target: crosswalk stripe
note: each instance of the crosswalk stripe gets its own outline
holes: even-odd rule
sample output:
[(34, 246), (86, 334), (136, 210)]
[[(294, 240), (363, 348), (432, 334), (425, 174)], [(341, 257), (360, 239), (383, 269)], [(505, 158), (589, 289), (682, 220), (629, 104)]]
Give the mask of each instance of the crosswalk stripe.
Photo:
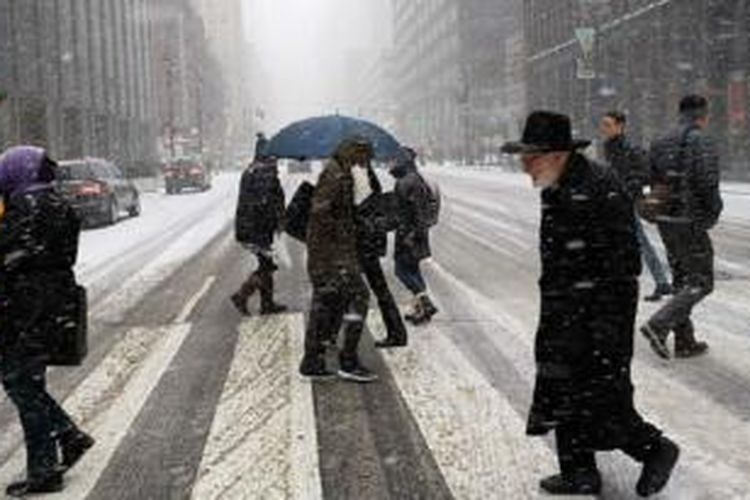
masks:
[[(97, 442), (76, 467), (66, 475), (67, 486), (63, 493), (49, 496), (49, 498), (72, 499), (83, 499), (90, 493), (142, 407), (168, 367), (190, 331), (190, 325), (173, 325), (160, 328), (137, 328), (130, 330), (97, 367), (62, 404), (76, 422), (82, 423), (84, 428), (93, 435)], [(0, 469), (0, 484), (4, 484), (22, 475), (25, 470), (25, 451), (20, 448)]]
[[(667, 498), (704, 498), (699, 495), (709, 491), (718, 498), (743, 498), (750, 475), (750, 459), (743, 450), (750, 441), (750, 428), (739, 418), (679, 381), (670, 377), (668, 365), (662, 370), (657, 370), (636, 359), (633, 364), (634, 383), (637, 388), (636, 397), (636, 407), (645, 409), (645, 416), (661, 424), (668, 435), (673, 436), (682, 447), (683, 454), (675, 474), (675, 480), (670, 483)], [(501, 305), (492, 301), (455, 277), (439, 265), (433, 265), (432, 269), (441, 279), (445, 279), (483, 315), (494, 320), (500, 326), (502, 331), (512, 335), (513, 339), (501, 338), (497, 335), (488, 335), (494, 344), (507, 355), (507, 345), (525, 345), (527, 353), (524, 357), (516, 352), (508, 357), (531, 386), (534, 380), (528, 376), (533, 373), (533, 336), (526, 333), (533, 331), (533, 326), (515, 318), (509, 312), (503, 311)], [(624, 483), (632, 480), (632, 474), (620, 477), (619, 472), (633, 467), (619, 457), (610, 456), (611, 465), (608, 470), (618, 471), (617, 480)], [(717, 440), (715, 436), (723, 430), (734, 437), (730, 440)], [(528, 317), (527, 322), (535, 319)]]
[[(540, 476), (554, 469), (554, 459), (550, 450), (539, 440), (526, 440), (524, 433), (524, 424), (510, 405), (445, 337), (436, 327), (426, 327), (412, 334), (409, 348), (385, 353), (384, 358), (392, 374), (455, 498), (464, 499), (508, 498), (528, 498), (538, 490), (537, 481)], [(384, 327), (379, 315), (371, 314), (367, 325), (376, 337), (385, 337)]]
[(317, 443), (311, 385), (300, 380), (295, 373), (302, 347), (301, 343), (303, 323), (302, 315), (293, 314), (273, 317), (250, 319), (241, 325), (233, 361), (216, 411), (192, 494), (194, 500), (207, 500), (221, 498), (282, 498), (316, 500), (322, 497), (318, 464)]

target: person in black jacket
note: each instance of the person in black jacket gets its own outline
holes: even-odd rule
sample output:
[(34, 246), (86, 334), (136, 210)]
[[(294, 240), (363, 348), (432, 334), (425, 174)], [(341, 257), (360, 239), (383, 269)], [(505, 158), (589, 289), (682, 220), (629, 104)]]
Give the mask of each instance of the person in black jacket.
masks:
[(254, 162), (246, 169), (241, 178), (239, 198), (236, 212), (235, 225), (236, 240), (251, 251), (257, 258), (258, 266), (230, 299), (243, 316), (249, 314), (247, 301), (256, 291), (260, 291), (261, 315), (278, 314), (287, 310), (286, 306), (274, 302), (274, 274), (279, 268), (274, 262), (272, 247), (275, 233), (282, 230), (285, 210), (285, 195), (278, 176), (277, 160), (265, 157)]
[(417, 170), (416, 161), (416, 152), (409, 148), (402, 148), (401, 154), (391, 169), (391, 174), (396, 180), (395, 191), (398, 207), (398, 221), (395, 246), (395, 272), (400, 281), (411, 291), (415, 298), (414, 311), (406, 315), (406, 319), (415, 324), (428, 323), (438, 311), (428, 294), (427, 287), (420, 267), (422, 262), (431, 256), (428, 218), (427, 214), (430, 201), (429, 187)]
[(709, 122), (708, 102), (703, 96), (690, 95), (680, 102), (680, 122), (677, 129), (664, 138), (654, 142), (651, 149), (651, 175), (659, 183), (667, 187), (668, 197), (662, 214), (657, 221), (658, 228), (667, 250), (668, 258), (674, 279), (675, 295), (668, 303), (653, 315), (641, 329), (658, 356), (667, 359), (671, 356), (666, 342), (671, 331), (675, 333), (675, 357), (686, 358), (701, 355), (709, 350), (706, 342), (696, 340), (691, 315), (693, 308), (714, 290), (714, 254), (709, 232), (717, 223), (723, 208), (719, 187), (720, 177), (719, 157), (714, 142), (703, 133)]
[(644, 465), (636, 487), (638, 494), (648, 496), (661, 490), (667, 484), (680, 450), (655, 427), (644, 420), (634, 407), (630, 366), (632, 361), (634, 328), (638, 299), (638, 278), (641, 266), (632, 205), (622, 185), (612, 171), (594, 163), (576, 150), (588, 145), (588, 141), (573, 141), (569, 117), (557, 113), (538, 111), (529, 116), (521, 141), (504, 145), (503, 152), (520, 155), (525, 170), (542, 190), (540, 246), (542, 274), (539, 283), (541, 294), (541, 310), (535, 345), (537, 375), (527, 429), (528, 435), (542, 435), (555, 431), (560, 473), (540, 481), (542, 489), (552, 494), (599, 494), (602, 482), (594, 459), (597, 451), (619, 449)]
[[(602, 134), (605, 138), (604, 149), (605, 158), (625, 186), (627, 193), (633, 204), (643, 196), (643, 189), (649, 180), (649, 163), (647, 154), (641, 149), (631, 144), (625, 133), (627, 121), (625, 114), (619, 111), (610, 111), (603, 116), (600, 127)], [(672, 291), (664, 266), (647, 235), (640, 219), (636, 213), (635, 224), (640, 248), (643, 259), (655, 282), (655, 288), (653, 293), (644, 299), (653, 303), (660, 300), (664, 295), (671, 295)]]
[[(80, 221), (71, 207), (53, 185), (56, 165), (42, 148), (23, 146), (7, 150), (0, 158), (0, 194), (4, 199), (5, 212), (0, 221), (0, 341), (2, 384), (10, 399), (18, 409), (26, 445), (27, 461), (27, 479), (7, 486), (7, 495), (14, 496), (61, 491), (63, 487), (62, 473), (74, 465), (94, 443), (93, 439), (81, 431), (46, 390), (46, 369), (53, 338), (59, 328), (60, 308), (77, 289), (73, 269), (77, 256)], [(58, 458), (58, 448), (62, 456), (62, 463)]]

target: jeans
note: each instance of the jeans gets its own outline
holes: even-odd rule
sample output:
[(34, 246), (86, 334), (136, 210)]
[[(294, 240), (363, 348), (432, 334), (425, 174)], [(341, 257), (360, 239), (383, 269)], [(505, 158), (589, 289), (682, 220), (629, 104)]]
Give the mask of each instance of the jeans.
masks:
[(669, 301), (650, 318), (649, 325), (658, 332), (666, 333), (675, 331), (677, 348), (688, 347), (694, 342), (690, 317), (694, 307), (714, 290), (714, 253), (711, 239), (706, 231), (695, 228), (688, 224), (659, 224), (659, 231), (666, 247), (669, 264), (672, 270), (675, 293)]
[(412, 258), (408, 256), (396, 255), (395, 262), (395, 273), (398, 278), (404, 285), (408, 289), (415, 295), (419, 295), (425, 292), (427, 288), (426, 284), (421, 272), (420, 265), (420, 261)]
[(49, 394), (46, 389), (46, 366), (41, 358), (6, 356), (1, 360), (2, 384), (9, 398), (17, 408), (23, 430), (27, 455), (27, 473), (30, 478), (44, 478), (50, 475), (58, 464), (57, 449), (57, 437), (66, 432), (78, 429), (67, 414)]
[(651, 243), (646, 233), (641, 219), (636, 215), (635, 220), (637, 237), (643, 259), (657, 286), (662, 285), (668, 285), (669, 283), (664, 265), (661, 261), (654, 247)]

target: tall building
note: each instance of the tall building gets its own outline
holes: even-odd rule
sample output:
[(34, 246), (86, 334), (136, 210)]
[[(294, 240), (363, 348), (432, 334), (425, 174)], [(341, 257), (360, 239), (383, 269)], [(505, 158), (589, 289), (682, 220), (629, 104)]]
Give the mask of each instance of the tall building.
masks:
[(694, 92), (705, 94), (711, 100), (712, 114), (711, 133), (719, 140), (728, 175), (750, 177), (750, 102), (748, 98), (750, 88), (750, 4), (745, 0), (614, 0), (607, 2), (565, 2), (557, 0), (525, 0), (526, 43), (528, 50), (528, 98), (531, 106), (559, 109), (572, 115), (579, 133), (594, 136), (598, 116), (610, 108), (619, 108), (629, 112), (632, 136), (644, 143), (663, 133), (674, 124), (678, 102), (683, 95)]
[(28, 143), (44, 146), (60, 159), (93, 155), (111, 158), (127, 171), (134, 174), (149, 171), (155, 165), (155, 113), (149, 57), (151, 48), (149, 0), (105, 0), (94, 2), (83, 0), (47, 0), (43, 2), (0, 0), (0, 92), (7, 97), (0, 102), (0, 146)]
[(398, 108), (399, 134), (407, 141), (437, 159), (484, 160), (496, 155), (502, 139), (513, 135), (525, 107), (521, 98), (524, 72), (519, 71), (518, 62), (523, 53), (523, 44), (520, 0), (393, 0), (395, 51), (395, 95)]

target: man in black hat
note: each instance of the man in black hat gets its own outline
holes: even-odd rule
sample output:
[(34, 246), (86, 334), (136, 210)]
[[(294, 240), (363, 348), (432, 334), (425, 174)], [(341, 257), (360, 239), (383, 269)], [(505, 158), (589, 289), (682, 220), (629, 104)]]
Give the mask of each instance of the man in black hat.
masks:
[(529, 116), (521, 141), (504, 145), (503, 152), (521, 155), (524, 171), (532, 177), (535, 186), (542, 188), (541, 249), (541, 317), (536, 336), (535, 350), (537, 377), (527, 430), (528, 435), (543, 435), (554, 429), (561, 473), (541, 480), (541, 488), (551, 494), (597, 494), (602, 486), (595, 459), (596, 451), (619, 449), (644, 465), (635, 490), (640, 496), (649, 496), (664, 488), (678, 459), (679, 448), (656, 428), (641, 417), (634, 406), (630, 368), (633, 352), (633, 334), (638, 298), (638, 278), (641, 268), (632, 204), (612, 171), (592, 162), (580, 152), (590, 142), (573, 140), (569, 117), (552, 112), (536, 111)]

